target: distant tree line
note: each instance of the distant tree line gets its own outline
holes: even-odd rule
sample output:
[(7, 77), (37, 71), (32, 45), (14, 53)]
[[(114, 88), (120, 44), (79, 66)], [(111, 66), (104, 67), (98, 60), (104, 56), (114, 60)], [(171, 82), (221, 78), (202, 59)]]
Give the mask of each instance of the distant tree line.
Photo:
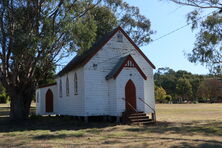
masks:
[(175, 71), (169, 68), (159, 68), (155, 74), (154, 76), (155, 84), (155, 97), (157, 102), (160, 103), (209, 103), (222, 102), (222, 76), (220, 75), (214, 76), (216, 75), (201, 75), (193, 74), (189, 72), (183, 70)]

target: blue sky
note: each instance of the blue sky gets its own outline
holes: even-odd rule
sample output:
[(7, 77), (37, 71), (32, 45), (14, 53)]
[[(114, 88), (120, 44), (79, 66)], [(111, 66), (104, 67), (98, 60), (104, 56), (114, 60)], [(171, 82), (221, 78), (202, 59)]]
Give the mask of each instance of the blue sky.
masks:
[[(175, 70), (185, 70), (191, 72), (195, 74), (205, 74), (209, 73), (206, 68), (199, 64), (194, 64), (189, 62), (185, 56), (183, 52), (188, 53), (192, 50), (195, 39), (195, 34), (197, 33), (191, 31), (190, 26), (188, 26), (174, 33), (154, 42), (147, 45), (141, 48), (145, 54), (154, 64), (157, 68), (164, 67), (169, 67)], [(151, 22), (151, 29), (157, 31), (153, 36), (152, 34), (152, 39), (156, 39), (161, 36), (166, 34), (173, 30), (174, 30), (182, 26), (186, 25), (186, 15), (194, 8), (185, 6), (180, 6), (166, 0), (125, 0), (130, 4), (139, 7), (142, 14), (149, 18)]]

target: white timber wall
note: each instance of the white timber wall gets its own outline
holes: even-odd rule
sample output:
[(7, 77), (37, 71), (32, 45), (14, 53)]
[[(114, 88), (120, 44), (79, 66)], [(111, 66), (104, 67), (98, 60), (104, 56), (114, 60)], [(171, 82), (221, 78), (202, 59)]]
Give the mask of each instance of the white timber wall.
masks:
[[(117, 113), (117, 107), (111, 108), (110, 103), (112, 102), (111, 98), (115, 98), (115, 91), (119, 89), (110, 81), (105, 80), (106, 75), (110, 72), (119, 60), (120, 58), (130, 54), (135, 60), (142, 70), (147, 77), (147, 79), (144, 83), (144, 93), (143, 97), (148, 104), (153, 108), (155, 108), (153, 79), (153, 69), (128, 40), (123, 34), (123, 42), (117, 42), (117, 34), (122, 32), (118, 32), (113, 36), (111, 40), (109, 40), (107, 44), (94, 56), (90, 60), (84, 67), (84, 71), (85, 101), (85, 105), (86, 115), (112, 115)], [(150, 110), (147, 106), (146, 113), (151, 112), (151, 108)], [(111, 96), (112, 91), (114, 93)]]
[[(84, 88), (84, 73), (83, 68), (79, 68), (77, 69), (76, 69), (67, 73), (61, 77), (59, 77), (56, 79), (57, 83), (58, 97), (56, 107), (56, 113), (62, 115), (82, 116), (85, 116), (84, 101), (84, 93), (85, 95)], [(78, 92), (76, 95), (74, 91), (74, 78), (75, 72), (77, 75), (78, 88)], [(69, 94), (66, 93), (66, 82), (68, 76), (69, 82)], [(62, 95), (60, 95), (60, 79), (62, 82)]]
[(109, 114), (107, 114), (111, 116), (115, 116), (117, 115), (116, 110), (117, 112), (117, 89), (116, 80), (112, 79), (111, 79), (109, 80), (108, 81), (108, 110)]
[(155, 109), (155, 103), (154, 88), (154, 82), (153, 75), (152, 77), (151, 75), (146, 78), (148, 79), (144, 81), (144, 98), (141, 98), (150, 106), (149, 108), (146, 104), (145, 107), (145, 113), (154, 113)]
[[(38, 88), (36, 91), (36, 114), (39, 115), (44, 115), (55, 114), (56, 112), (56, 108), (57, 92), (57, 85), (52, 85), (54, 86), (50, 86), (42, 88)], [(51, 90), (53, 94), (53, 112), (51, 113), (47, 113), (46, 110), (46, 103), (45, 105), (46, 94), (49, 89), (51, 89)]]

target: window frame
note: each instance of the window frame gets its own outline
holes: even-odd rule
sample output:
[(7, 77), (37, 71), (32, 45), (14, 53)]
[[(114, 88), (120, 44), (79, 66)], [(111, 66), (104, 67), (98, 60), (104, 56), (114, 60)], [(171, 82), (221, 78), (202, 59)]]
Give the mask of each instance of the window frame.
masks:
[(74, 95), (78, 95), (78, 79), (76, 71), (74, 74)]
[(63, 95), (62, 90), (62, 79), (60, 77), (59, 86), (59, 95), (61, 99)]
[(66, 96), (69, 96), (70, 92), (69, 94), (69, 79), (67, 74), (66, 83)]
[(39, 94), (40, 96), (39, 91), (37, 91), (36, 96), (36, 102), (39, 103)]

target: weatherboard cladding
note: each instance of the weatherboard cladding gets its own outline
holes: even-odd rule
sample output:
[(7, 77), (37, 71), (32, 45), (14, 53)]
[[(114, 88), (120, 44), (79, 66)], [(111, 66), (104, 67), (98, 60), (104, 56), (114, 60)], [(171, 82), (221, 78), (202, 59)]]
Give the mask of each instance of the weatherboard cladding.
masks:
[(112, 31), (96, 42), (95, 43), (91, 48), (83, 53), (83, 54), (75, 56), (61, 71), (57, 74), (57, 76), (61, 76), (70, 71), (76, 68), (85, 65), (100, 49), (120, 30), (124, 35), (130, 42), (135, 48), (149, 64), (154, 70), (155, 68), (155, 67), (152, 63), (144, 54), (139, 48), (126, 33), (121, 27), (118, 27)]

